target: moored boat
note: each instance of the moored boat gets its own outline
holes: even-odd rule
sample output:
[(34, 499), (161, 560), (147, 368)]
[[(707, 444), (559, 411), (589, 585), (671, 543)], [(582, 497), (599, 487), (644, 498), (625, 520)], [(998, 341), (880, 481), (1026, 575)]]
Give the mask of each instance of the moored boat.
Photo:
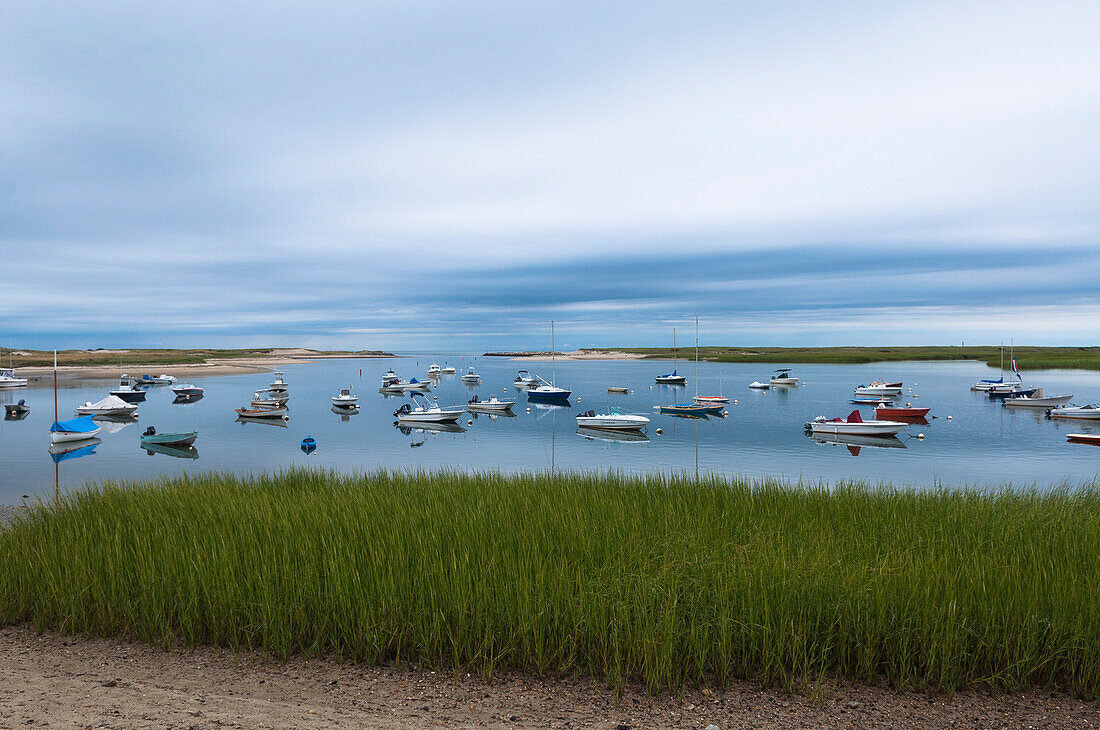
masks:
[(1082, 443), (1100, 446), (1100, 434), (1085, 434), (1078, 433), (1074, 434), (1067, 434), (1067, 441), (1075, 443)]
[(531, 376), (527, 370), (519, 370), (517, 375), (513, 382), (513, 386), (517, 388), (525, 388), (536, 387), (539, 383), (539, 379)]
[(427, 374), (431, 377), (436, 376), (442, 374), (442, 368), (436, 363), (432, 363), (427, 370)]
[(192, 398), (204, 395), (204, 390), (202, 387), (192, 384), (182, 384), (170, 388), (177, 398)]
[(101, 427), (95, 423), (92, 416), (81, 416), (81, 417), (64, 421), (55, 421), (50, 427), (50, 437), (51, 443), (61, 443), (81, 441), (93, 438), (101, 431)]
[(156, 445), (190, 446), (197, 439), (198, 431), (159, 433), (158, 434), (153, 426), (149, 426), (141, 436), (140, 441), (143, 446), (155, 444)]
[(9, 368), (0, 369), (0, 388), (14, 388), (27, 386), (28, 380), (24, 378), (20, 378), (16, 377), (13, 369)]
[(135, 379), (131, 378), (123, 373), (118, 388), (109, 392), (109, 394), (117, 397), (129, 403), (142, 402), (146, 400), (146, 393), (140, 386), (139, 382)]
[(87, 402), (75, 409), (76, 415), (109, 416), (131, 416), (136, 414), (138, 406), (127, 402), (113, 395), (109, 395), (95, 403)]
[(1049, 408), (1067, 404), (1072, 400), (1073, 394), (1066, 394), (1054, 396), (1046, 396), (1040, 386), (1033, 394), (1029, 395), (1011, 396), (1003, 400), (1003, 404), (1008, 407), (1026, 407)]
[(1084, 406), (1062, 405), (1058, 406), (1048, 411), (1048, 415), (1054, 418), (1076, 419), (1087, 420), (1100, 420), (1100, 403), (1092, 403)]
[(624, 414), (613, 408), (610, 413), (602, 414), (597, 414), (593, 409), (575, 417), (579, 427), (607, 430), (636, 431), (640, 430), (650, 423), (650, 419), (645, 416), (633, 414)]
[(925, 418), (930, 411), (929, 407), (913, 407), (909, 406), (901, 407), (897, 407), (886, 405), (880, 405), (875, 408), (875, 420), (912, 420)]
[(492, 412), (509, 411), (515, 404), (515, 400), (501, 400), (494, 394), (487, 400), (479, 400), (479, 396), (475, 395), (467, 402), (467, 410), (474, 412)]
[(445, 366), (440, 370), (441, 374), (456, 374), (456, 368), (452, 366)]
[(475, 368), (471, 366), (467, 370), (461, 377), (461, 380), (466, 383), (477, 383), (481, 380), (480, 376), (476, 373)]
[(814, 433), (874, 436), (894, 436), (909, 424), (902, 422), (882, 420), (864, 421), (858, 410), (853, 410), (846, 419), (839, 418), (827, 419), (823, 416), (819, 416), (805, 425), (806, 429)]
[(607, 386), (607, 392), (609, 393), (624, 394), (629, 392), (629, 389), (627, 387), (617, 386)]
[(165, 374), (162, 374), (158, 376), (151, 376), (147, 374), (143, 374), (141, 378), (141, 383), (147, 385), (169, 385), (176, 382), (176, 377)]
[(655, 407), (660, 413), (668, 415), (673, 415), (699, 417), (706, 417), (714, 412), (714, 407), (692, 402), (690, 403), (682, 403), (657, 406)]
[(731, 402), (730, 398), (722, 396), (703, 396), (697, 395), (692, 398), (694, 402), (705, 405), (725, 405)]
[(18, 420), (26, 416), (30, 410), (29, 406), (26, 406), (24, 399), (20, 399), (18, 403), (10, 404), (5, 404), (5, 416), (10, 420)]
[(286, 406), (277, 405), (268, 407), (238, 408), (235, 411), (239, 417), (248, 418), (258, 418), (271, 419), (276, 418), (281, 419), (286, 417), (287, 411)]
[(352, 393), (352, 387), (350, 386), (347, 388), (343, 388), (338, 395), (332, 397), (332, 404), (336, 406), (345, 407), (353, 407), (358, 405), (358, 397)]
[(406, 403), (393, 412), (399, 423), (418, 423), (422, 422), (441, 423), (455, 422), (466, 411), (465, 407), (455, 405), (445, 409), (431, 402), (421, 392), (411, 392), (409, 397), (413, 400), (414, 405)]
[(899, 384), (888, 383), (881, 381), (873, 381), (871, 384), (858, 386), (854, 390), (856, 396), (889, 396), (900, 395), (903, 387)]
[(770, 385), (791, 386), (797, 386), (799, 378), (791, 375), (791, 370), (786, 368), (774, 370), (775, 371), (769, 382)]
[(764, 390), (769, 390), (771, 386), (769, 383), (763, 383), (758, 381), (754, 381), (747, 386), (751, 389)]

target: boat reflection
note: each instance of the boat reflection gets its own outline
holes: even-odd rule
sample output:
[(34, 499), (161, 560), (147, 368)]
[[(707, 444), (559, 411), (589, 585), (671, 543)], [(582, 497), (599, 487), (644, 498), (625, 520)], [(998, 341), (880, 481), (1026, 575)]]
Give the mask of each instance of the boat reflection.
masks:
[(342, 406), (334, 404), (331, 407), (332, 412), (340, 416), (342, 422), (346, 422), (350, 421), (350, 417), (359, 413), (360, 410), (358, 405), (350, 406)]
[(193, 445), (179, 446), (181, 445), (153, 444), (145, 444), (140, 447), (145, 450), (149, 456), (156, 454), (161, 454), (175, 458), (198, 459), (199, 457), (197, 449)]
[(492, 422), (499, 418), (516, 418), (518, 415), (510, 411), (482, 412), (470, 411), (470, 417), (475, 420), (479, 418), (486, 418), (491, 422)]
[(204, 396), (203, 394), (188, 395), (185, 394), (181, 395), (177, 395), (172, 402), (174, 405), (185, 405), (195, 403), (202, 400)]
[(66, 460), (78, 458), (94, 454), (96, 447), (103, 442), (98, 438), (92, 438), (86, 440), (53, 444), (49, 445), (49, 453), (52, 459), (55, 464)]
[(815, 433), (810, 436), (816, 443), (824, 445), (828, 444), (845, 446), (853, 456), (859, 456), (861, 447), (880, 448), (907, 448), (906, 444), (895, 436), (873, 436)]
[(282, 419), (258, 418), (238, 416), (236, 422), (242, 425), (249, 424), (254, 424), (271, 426), (286, 429), (289, 421)]
[(102, 431), (109, 434), (113, 434), (119, 432), (128, 426), (138, 422), (138, 418), (136, 415), (128, 416), (114, 416), (100, 415), (93, 417), (97, 424), (100, 425)]
[(405, 435), (409, 435), (417, 433), (465, 433), (466, 429), (455, 423), (438, 423), (424, 422), (413, 425), (407, 423), (403, 424), (398, 421), (394, 421), (394, 427)]
[(647, 443), (651, 440), (645, 433), (638, 431), (604, 430), (580, 426), (576, 430), (577, 435), (589, 440), (617, 443)]

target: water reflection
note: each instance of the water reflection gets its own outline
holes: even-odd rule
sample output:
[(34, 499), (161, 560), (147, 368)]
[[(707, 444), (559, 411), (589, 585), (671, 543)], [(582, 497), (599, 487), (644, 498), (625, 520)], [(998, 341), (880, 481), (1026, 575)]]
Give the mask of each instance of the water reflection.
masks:
[(283, 418), (262, 418), (238, 416), (235, 421), (242, 425), (251, 424), (255, 424), (271, 426), (286, 429), (288, 425), (288, 420)]
[(176, 396), (172, 402), (175, 405), (186, 405), (196, 403), (204, 399), (204, 394), (195, 394), (193, 395), (181, 394)]
[(93, 454), (95, 450), (102, 442), (98, 437), (75, 442), (70, 442), (50, 445), (48, 451), (52, 459), (55, 464), (68, 460), (79, 458)]
[(145, 444), (140, 446), (150, 456), (156, 454), (160, 454), (171, 457), (195, 460), (199, 458), (197, 449), (192, 445), (188, 445), (184, 446), (180, 445), (154, 444)]
[(819, 444), (824, 445), (828, 444), (845, 446), (852, 456), (858, 456), (862, 447), (894, 449), (903, 449), (907, 448), (906, 444), (895, 436), (869, 436), (815, 433), (811, 435), (812, 440)]
[(640, 431), (621, 431), (603, 430), (579, 426), (576, 433), (584, 438), (589, 440), (616, 443), (647, 443), (651, 440), (646, 434)]

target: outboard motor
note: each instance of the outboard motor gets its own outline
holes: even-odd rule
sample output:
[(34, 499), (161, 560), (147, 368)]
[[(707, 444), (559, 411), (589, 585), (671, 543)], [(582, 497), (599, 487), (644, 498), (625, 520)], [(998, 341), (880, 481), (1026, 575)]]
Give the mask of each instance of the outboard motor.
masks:
[(585, 417), (593, 417), (596, 415), (594, 410), (589, 410), (582, 415)]
[(20, 399), (17, 404), (21, 407), (25, 406), (25, 401), (24, 399)]
[(142, 435), (145, 436), (152, 436), (156, 434), (155, 428), (153, 426), (149, 426), (146, 430)]
[(479, 398), (477, 394), (476, 395), (475, 393), (471, 399), (469, 399), (468, 403), (473, 404), (474, 404), (479, 402)]
[(411, 408), (409, 404), (405, 403), (400, 407), (393, 412), (393, 415), (396, 417), (402, 415), (407, 414), (411, 412)]

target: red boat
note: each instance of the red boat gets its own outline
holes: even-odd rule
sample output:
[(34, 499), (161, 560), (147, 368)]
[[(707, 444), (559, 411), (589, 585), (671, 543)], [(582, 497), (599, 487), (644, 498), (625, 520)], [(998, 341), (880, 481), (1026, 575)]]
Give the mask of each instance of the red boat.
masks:
[(931, 408), (879, 406), (875, 408), (875, 416), (876, 420), (904, 420), (923, 419), (929, 412)]
[(1067, 439), (1069, 442), (1090, 444), (1100, 446), (1100, 434), (1083, 434), (1078, 433), (1074, 434), (1068, 434)]

